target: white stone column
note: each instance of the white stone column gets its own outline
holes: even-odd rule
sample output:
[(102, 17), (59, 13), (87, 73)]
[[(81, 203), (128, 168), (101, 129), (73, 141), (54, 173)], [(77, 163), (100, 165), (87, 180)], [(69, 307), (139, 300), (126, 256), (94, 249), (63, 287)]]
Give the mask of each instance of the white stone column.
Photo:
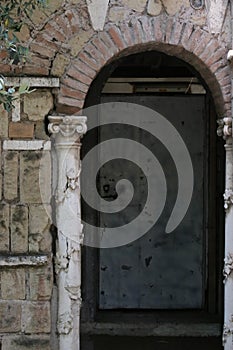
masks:
[(80, 318), (81, 296), (81, 246), (83, 239), (80, 206), (80, 179), (79, 177), (81, 169), (80, 160), (80, 139), (86, 131), (86, 117), (80, 116), (49, 116), (50, 123), (48, 128), (54, 139), (57, 158), (57, 178), (56, 201), (56, 222), (58, 234), (56, 261), (56, 269), (58, 281), (58, 323), (57, 327), (59, 335), (59, 350), (80, 350)]
[(223, 137), (226, 141), (225, 145), (226, 155), (226, 166), (225, 183), (224, 204), (225, 212), (226, 212), (225, 219), (225, 251), (224, 268), (223, 272), (224, 276), (224, 319), (223, 340), (224, 350), (233, 350), (233, 272), (233, 218), (233, 157), (232, 140), (232, 118), (226, 116), (225, 118), (218, 120), (219, 125), (218, 130), (218, 135)]

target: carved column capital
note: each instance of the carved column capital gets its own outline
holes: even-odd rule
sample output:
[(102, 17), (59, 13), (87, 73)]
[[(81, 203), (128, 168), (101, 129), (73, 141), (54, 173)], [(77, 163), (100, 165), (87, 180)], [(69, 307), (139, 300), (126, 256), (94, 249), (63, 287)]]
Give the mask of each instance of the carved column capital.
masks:
[(217, 135), (221, 137), (226, 140), (227, 139), (231, 137), (232, 137), (232, 118), (230, 117), (224, 117), (217, 120), (218, 125), (219, 125), (217, 129)]
[(49, 116), (49, 120), (50, 122), (48, 126), (48, 131), (53, 134), (58, 134), (64, 137), (65, 138), (70, 138), (74, 136), (79, 138), (83, 136), (86, 133), (87, 129), (86, 120), (88, 119), (84, 116)]

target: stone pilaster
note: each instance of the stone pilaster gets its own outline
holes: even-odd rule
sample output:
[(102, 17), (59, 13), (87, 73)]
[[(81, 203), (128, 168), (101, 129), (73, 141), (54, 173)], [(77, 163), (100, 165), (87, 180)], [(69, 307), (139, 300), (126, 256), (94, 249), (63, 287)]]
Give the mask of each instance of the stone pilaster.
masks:
[(225, 251), (224, 268), (223, 272), (224, 276), (224, 319), (223, 340), (224, 350), (232, 350), (233, 328), (233, 292), (232, 294), (233, 287), (233, 237), (233, 201), (233, 160), (232, 137), (232, 118), (228, 117), (223, 118), (218, 120), (219, 128), (218, 126), (217, 134), (223, 137), (225, 141), (226, 159), (225, 182), (224, 203), (224, 207), (226, 212), (225, 219)]
[(81, 145), (80, 140), (83, 135), (86, 131), (86, 117), (80, 116), (49, 116), (49, 132), (53, 133), (57, 158), (57, 177), (56, 200), (56, 217), (58, 233), (57, 251), (56, 258), (56, 270), (58, 278), (59, 289), (58, 312), (58, 316), (59, 350), (79, 350), (80, 334), (80, 323), (81, 291), (81, 246), (83, 239), (80, 206), (80, 181), (79, 177), (81, 169), (80, 162), (80, 149)]

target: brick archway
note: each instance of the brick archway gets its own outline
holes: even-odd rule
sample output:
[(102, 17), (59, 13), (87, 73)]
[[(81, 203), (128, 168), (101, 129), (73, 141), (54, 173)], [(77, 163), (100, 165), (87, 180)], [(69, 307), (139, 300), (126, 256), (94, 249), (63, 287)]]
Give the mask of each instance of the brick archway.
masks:
[(188, 63), (198, 71), (209, 88), (214, 100), (217, 113), (221, 116), (224, 114), (230, 116), (231, 104), (231, 89), (230, 70), (227, 60), (227, 49), (220, 44), (218, 40), (205, 31), (194, 25), (180, 21), (175, 18), (161, 16), (155, 18), (151, 18), (147, 16), (141, 16), (135, 19), (133, 23), (127, 23), (123, 22), (118, 25), (110, 25), (102, 32), (95, 34), (92, 38), (82, 49), (77, 56), (71, 61), (64, 74), (61, 80), (61, 88), (58, 97), (58, 111), (62, 112), (75, 113), (82, 109), (88, 91), (91, 83), (103, 67), (110, 62), (127, 55), (149, 50), (157, 50), (181, 59)]

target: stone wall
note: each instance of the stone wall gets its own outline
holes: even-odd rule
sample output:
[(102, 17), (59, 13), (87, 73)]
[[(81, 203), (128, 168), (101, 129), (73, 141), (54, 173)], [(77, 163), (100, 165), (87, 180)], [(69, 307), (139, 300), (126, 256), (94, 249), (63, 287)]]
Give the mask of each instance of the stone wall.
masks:
[(17, 122), (12, 122), (12, 115), (8, 115), (1, 106), (0, 128), (1, 132), (1, 184), (0, 221), (0, 252), (1, 256), (0, 285), (0, 331), (2, 342), (2, 349), (50, 349), (51, 318), (50, 303), (52, 294), (53, 280), (51, 221), (51, 187), (50, 142), (45, 130), (45, 117), (53, 108), (53, 95), (50, 89), (38, 89), (25, 97), (21, 103), (21, 120)]
[(91, 83), (104, 65), (122, 56), (142, 51), (155, 49), (179, 57), (192, 65), (199, 72), (211, 90), (219, 116), (231, 114), (231, 84), (230, 69), (227, 59), (227, 53), (231, 46), (231, 26), (229, 2), (221, 0), (217, 1), (206, 1), (206, 5), (199, 9), (193, 8), (188, 0), (50, 0), (48, 9), (36, 10), (22, 29), (19, 35), (22, 40), (29, 43), (31, 55), (28, 64), (19, 66), (1, 62), (0, 73), (9, 76), (58, 77), (61, 85), (36, 86), (36, 92), (25, 96), (18, 108), (21, 114), (19, 118), (0, 110), (1, 163), (0, 182), (0, 252), (1, 256), (0, 319), (0, 334), (3, 350), (48, 349), (58, 349), (51, 346), (51, 317), (51, 305), (54, 275), (53, 271), (51, 203), (51, 141), (46, 129), (48, 114), (72, 114), (81, 110)]

